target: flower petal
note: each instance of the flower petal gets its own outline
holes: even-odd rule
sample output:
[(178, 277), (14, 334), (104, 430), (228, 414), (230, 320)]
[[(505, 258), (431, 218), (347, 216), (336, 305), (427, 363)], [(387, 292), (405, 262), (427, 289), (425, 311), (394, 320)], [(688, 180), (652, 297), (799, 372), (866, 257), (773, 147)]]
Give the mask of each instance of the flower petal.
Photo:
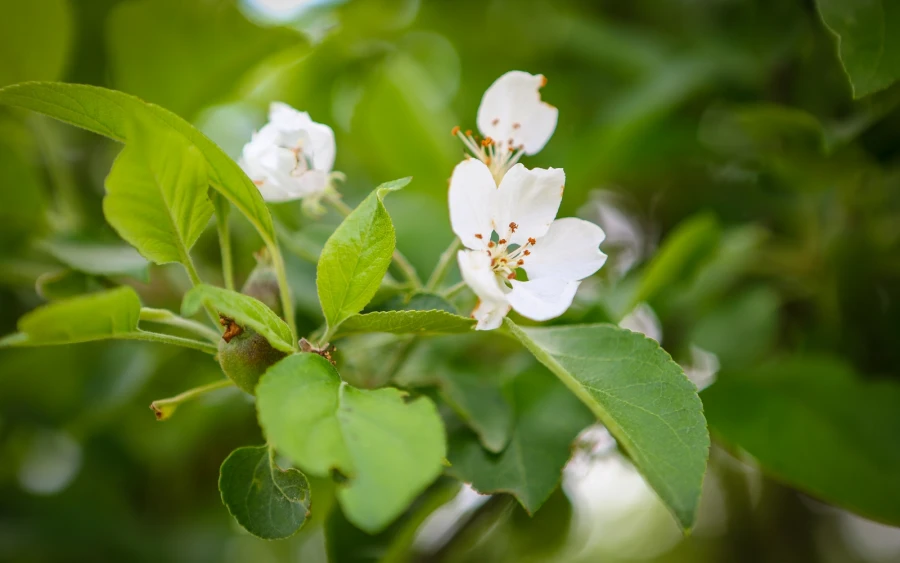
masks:
[(494, 302), (481, 300), (476, 306), (471, 315), (477, 322), (475, 330), (492, 330), (497, 328), (501, 325), (504, 318), (508, 313), (510, 309), (510, 305), (505, 302)]
[[(516, 164), (504, 176), (497, 191), (496, 198), (496, 211), (494, 215), (494, 228), (502, 238), (507, 238), (511, 244), (524, 244), (530, 238), (539, 238), (544, 236), (556, 216), (561, 202), (565, 181), (565, 172), (561, 169), (537, 169), (529, 170), (521, 164)], [(515, 233), (508, 233), (509, 225), (514, 222), (517, 226)]]
[(607, 255), (600, 251), (599, 246), (605, 237), (604, 231), (598, 226), (588, 221), (576, 218), (564, 218), (553, 221), (545, 235), (537, 240), (536, 244), (530, 249), (531, 254), (524, 258), (523, 268), (531, 280), (546, 277), (556, 277), (568, 280), (581, 280), (593, 274), (603, 266), (607, 259)]
[(278, 144), (287, 147), (300, 146), (305, 154), (311, 159), (313, 168), (327, 173), (332, 171), (336, 153), (336, 148), (333, 130), (328, 126), (313, 121), (307, 112), (301, 112), (281, 102), (270, 103), (269, 124), (280, 132)]
[(467, 159), (456, 166), (451, 177), (449, 191), (449, 206), (452, 229), (466, 247), (473, 249), (484, 249), (490, 240), (492, 231), (491, 214), (494, 207), (497, 193), (496, 184), (490, 171), (486, 165), (477, 159)]
[(557, 278), (542, 278), (523, 282), (515, 280), (511, 280), (512, 290), (506, 297), (508, 301), (517, 312), (526, 317), (536, 321), (545, 321), (562, 315), (570, 306), (580, 283), (579, 281), (569, 281)]
[(496, 80), (485, 92), (478, 110), (477, 119), (478, 128), (485, 137), (490, 137), (499, 143), (501, 150), (506, 150), (510, 145), (515, 148), (522, 147), (527, 155), (534, 154), (542, 149), (554, 132), (557, 123), (558, 111), (555, 107), (541, 101), (539, 90), (547, 81), (542, 75), (533, 75), (520, 71), (510, 71)]
[(464, 251), (458, 251), (458, 262), (461, 274), (465, 282), (482, 301), (499, 302), (506, 302), (506, 295), (498, 281), (496, 276), (491, 267), (491, 258), (483, 251)]
[(662, 329), (660, 321), (653, 309), (646, 303), (641, 303), (619, 321), (619, 326), (634, 332), (642, 334), (659, 343), (662, 343)]

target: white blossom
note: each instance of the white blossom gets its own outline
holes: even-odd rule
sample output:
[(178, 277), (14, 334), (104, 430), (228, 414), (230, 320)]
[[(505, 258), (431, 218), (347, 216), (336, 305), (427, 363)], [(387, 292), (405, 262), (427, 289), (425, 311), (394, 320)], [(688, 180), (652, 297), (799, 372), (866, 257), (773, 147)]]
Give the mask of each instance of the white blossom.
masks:
[(324, 195), (331, 186), (332, 172), (336, 151), (334, 135), (332, 129), (326, 125), (314, 122), (306, 112), (301, 112), (281, 102), (273, 102), (270, 107), (269, 122), (262, 127), (243, 148), (240, 164), (245, 172), (257, 186), (265, 200), (271, 202), (280, 202), (306, 198), (316, 199)]
[[(564, 190), (565, 176), (562, 169), (527, 169), (521, 164), (514, 165), (503, 177), (498, 187), (489, 168), (481, 160), (469, 159), (456, 166), (450, 183), (449, 204), (453, 231), (468, 249), (458, 252), (458, 262), (463, 279), (480, 300), (472, 314), (478, 321), (476, 328), (482, 331), (497, 328), (511, 307), (527, 318), (542, 321), (559, 316), (569, 308), (581, 280), (595, 273), (605, 263), (606, 255), (598, 249), (605, 236), (601, 228), (594, 224), (578, 218), (555, 219)], [(527, 274), (527, 280), (521, 280), (520, 272)]]
[(469, 131), (462, 132), (458, 126), (453, 129), (453, 134), (459, 137), (472, 154), (488, 166), (498, 184), (505, 173), (518, 162), (522, 155), (533, 155), (544, 147), (553, 133), (557, 123), (558, 109), (542, 101), (539, 91), (546, 83), (544, 75), (533, 75), (520, 71), (510, 71), (499, 78), (488, 88), (483, 97), (477, 113), (477, 125), (483, 139), (478, 139)]

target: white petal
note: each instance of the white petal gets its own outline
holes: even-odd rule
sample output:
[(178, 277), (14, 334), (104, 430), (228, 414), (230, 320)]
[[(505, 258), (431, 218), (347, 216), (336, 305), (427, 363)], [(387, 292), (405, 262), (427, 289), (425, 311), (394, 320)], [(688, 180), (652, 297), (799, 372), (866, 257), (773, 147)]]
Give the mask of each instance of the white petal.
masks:
[(491, 214), (494, 207), (497, 194), (496, 184), (490, 171), (486, 165), (477, 159), (467, 159), (456, 166), (451, 177), (449, 191), (449, 206), (452, 229), (466, 247), (474, 249), (484, 249), (490, 240), (492, 231)]
[(300, 197), (304, 197), (322, 194), (328, 185), (329, 176), (326, 172), (318, 170), (309, 170), (298, 177), (294, 178), (293, 187), (292, 191)]
[(592, 275), (604, 265), (607, 255), (600, 251), (599, 246), (605, 237), (603, 230), (593, 223), (577, 218), (564, 218), (553, 221), (544, 237), (538, 238), (535, 245), (530, 249), (531, 255), (524, 257), (523, 267), (531, 280), (546, 277), (557, 277), (569, 280), (580, 280)]
[(642, 334), (658, 342), (662, 342), (662, 328), (659, 319), (652, 308), (647, 303), (642, 303), (637, 306), (620, 321), (619, 326), (628, 330)]
[(465, 282), (482, 301), (495, 302), (506, 302), (506, 295), (491, 267), (491, 258), (483, 251), (458, 251), (458, 262), (461, 274)]
[(505, 302), (494, 302), (481, 300), (472, 312), (472, 317), (478, 321), (475, 328), (477, 330), (492, 330), (498, 328), (502, 323), (503, 319), (510, 310), (510, 305)]
[[(565, 182), (565, 172), (561, 169), (537, 169), (529, 170), (521, 164), (516, 164), (504, 176), (497, 191), (496, 213), (494, 215), (494, 228), (502, 238), (507, 238), (511, 243), (524, 244), (530, 238), (539, 238), (544, 236), (554, 219), (560, 205)], [(506, 236), (511, 222), (517, 223), (516, 232)]]
[(274, 102), (270, 105), (269, 120), (269, 125), (274, 128), (280, 133), (277, 143), (286, 147), (300, 146), (305, 154), (311, 158), (313, 168), (326, 172), (331, 172), (335, 160), (336, 148), (333, 130), (328, 126), (313, 121), (307, 112), (301, 112), (281, 102)]
[(540, 321), (548, 320), (562, 315), (570, 306), (580, 283), (579, 281), (569, 281), (557, 278), (541, 278), (523, 282), (515, 280), (510, 281), (513, 289), (506, 297), (508, 301), (517, 312), (524, 316), (533, 320)]
[(501, 144), (501, 149), (505, 151), (511, 138), (513, 147), (523, 146), (525, 154), (531, 155), (541, 150), (555, 131), (559, 111), (554, 107), (541, 101), (539, 90), (547, 81), (542, 75), (533, 75), (520, 71), (511, 71), (498, 78), (485, 92), (478, 110), (477, 125), (483, 136), (490, 137)]

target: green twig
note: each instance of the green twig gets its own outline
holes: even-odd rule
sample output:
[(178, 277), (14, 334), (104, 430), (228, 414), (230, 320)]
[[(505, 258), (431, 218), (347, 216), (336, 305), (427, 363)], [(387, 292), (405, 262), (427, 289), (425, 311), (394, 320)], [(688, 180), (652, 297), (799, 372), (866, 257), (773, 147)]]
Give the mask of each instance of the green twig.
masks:
[(467, 284), (463, 281), (461, 281), (448, 288), (441, 293), (441, 296), (447, 299), (451, 298), (457, 293), (461, 290), (465, 288)]
[(294, 308), (283, 257), (277, 244), (273, 241), (271, 244), (267, 244), (278, 282), (284, 317), (291, 331), (294, 347), (298, 340)]
[(441, 256), (425, 287), (426, 291), (435, 291), (445, 277), (449, 267), (453, 264), (456, 259), (457, 252), (461, 245), (460, 241), (456, 236)]
[(171, 335), (145, 331), (139, 329), (136, 331), (127, 333), (119, 334), (113, 337), (119, 339), (147, 341), (174, 345), (202, 351), (214, 355), (218, 353), (218, 347), (214, 344)]
[[(203, 283), (197, 271), (190, 255), (186, 253), (182, 262), (182, 263), (188, 275), (192, 285), (194, 287)], [(210, 319), (215, 326), (220, 326), (218, 320), (218, 315), (214, 308), (209, 305), (205, 305), (205, 309)]]
[(192, 388), (177, 395), (169, 398), (153, 401), (150, 406), (159, 421), (168, 419), (182, 403), (192, 400), (201, 395), (212, 391), (235, 385), (231, 380), (226, 379), (213, 382), (209, 384)]

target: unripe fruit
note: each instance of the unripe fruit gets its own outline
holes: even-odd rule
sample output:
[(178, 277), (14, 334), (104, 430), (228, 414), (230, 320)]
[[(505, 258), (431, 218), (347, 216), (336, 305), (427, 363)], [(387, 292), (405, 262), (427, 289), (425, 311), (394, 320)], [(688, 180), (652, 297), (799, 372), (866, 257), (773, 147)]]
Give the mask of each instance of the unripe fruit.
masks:
[(241, 290), (243, 294), (253, 297), (265, 304), (280, 317), (284, 317), (279, 286), (276, 274), (268, 254), (265, 249), (256, 255), (257, 265), (247, 279)]
[(260, 378), (267, 368), (284, 358), (287, 354), (272, 347), (264, 337), (251, 329), (239, 327), (234, 321), (223, 317), (223, 323), (226, 327), (226, 331), (219, 342), (217, 358), (224, 373), (241, 389), (250, 394), (255, 394), (255, 388)]

